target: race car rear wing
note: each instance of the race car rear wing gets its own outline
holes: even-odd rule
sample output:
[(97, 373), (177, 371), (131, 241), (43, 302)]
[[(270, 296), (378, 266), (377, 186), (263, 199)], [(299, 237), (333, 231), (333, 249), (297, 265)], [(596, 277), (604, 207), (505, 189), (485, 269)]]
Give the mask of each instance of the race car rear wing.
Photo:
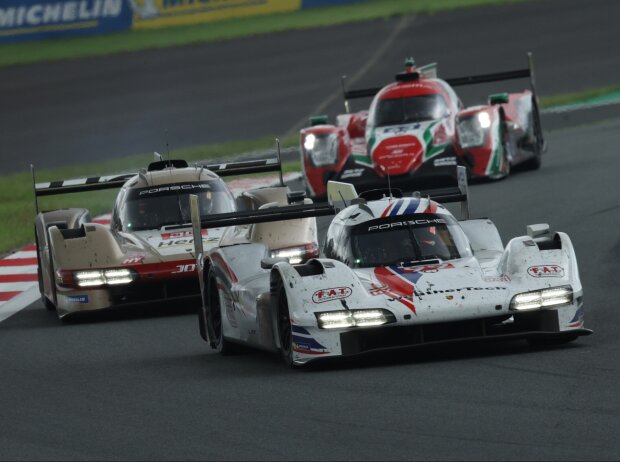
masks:
[[(468, 187), (467, 176), (467, 172), (465, 166), (457, 166), (457, 184), (453, 187), (441, 188), (415, 192), (414, 197), (427, 197), (442, 204), (459, 202), (461, 205), (461, 219), (469, 219)], [(359, 196), (353, 184), (343, 182), (329, 181), (327, 187), (328, 202), (337, 210), (352, 203), (358, 203), (366, 200)], [(390, 189), (376, 190), (383, 193), (387, 198), (393, 194)], [(364, 194), (374, 192), (368, 190)]]
[[(155, 171), (171, 166), (178, 168), (188, 167), (187, 161), (179, 160), (158, 160), (157, 162), (151, 163), (146, 171), (142, 170), (138, 172), (123, 173), (115, 175), (101, 176), (36, 183), (34, 166), (31, 164), (31, 169), (36, 210), (38, 214), (38, 197), (63, 194), (118, 188), (122, 187), (127, 181), (136, 175), (144, 174), (148, 171)], [(274, 171), (278, 171), (280, 175), (280, 183), (283, 184), (282, 171), (279, 148), (279, 140), (278, 144), (277, 157), (273, 158), (245, 161), (198, 165), (215, 173), (221, 177)]]
[[(469, 76), (444, 79), (450, 86), (459, 86), (477, 84), (516, 79), (529, 77), (531, 90), (536, 95), (533, 56), (531, 52), (527, 52), (528, 62), (527, 68), (488, 74), (482, 74)], [(345, 110), (349, 113), (349, 107), (348, 100), (375, 96), (383, 87), (379, 87), (351, 90), (346, 90), (345, 80), (346, 76), (342, 76), (342, 85), (344, 97)]]
[[(194, 236), (200, 236), (202, 229), (215, 228), (253, 224), (314, 217), (336, 215), (336, 210), (332, 205), (323, 203), (271, 207), (269, 208), (240, 212), (232, 212), (228, 213), (214, 214), (205, 219), (201, 219), (199, 210), (198, 199), (197, 195), (190, 195), (190, 206), (193, 232)], [(195, 256), (198, 262), (202, 261), (202, 256), (204, 251), (203, 244), (201, 239), (194, 239), (194, 244)]]

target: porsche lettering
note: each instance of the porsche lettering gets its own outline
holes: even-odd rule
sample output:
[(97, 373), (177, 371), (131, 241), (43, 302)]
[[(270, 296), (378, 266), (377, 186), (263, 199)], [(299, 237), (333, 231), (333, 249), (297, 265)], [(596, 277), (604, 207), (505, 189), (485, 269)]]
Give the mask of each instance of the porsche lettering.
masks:
[(445, 219), (437, 218), (435, 219), (417, 219), (405, 221), (385, 223), (377, 225), (370, 226), (367, 231), (383, 230), (388, 229), (410, 225), (419, 225), (430, 224), (428, 225), (437, 224), (444, 224), (446, 223)]
[(153, 194), (170, 191), (193, 190), (197, 189), (201, 190), (202, 189), (211, 190), (210, 186), (206, 184), (184, 184), (182, 185), (178, 185), (166, 186), (158, 188), (154, 188), (145, 190), (139, 192), (139, 195)]

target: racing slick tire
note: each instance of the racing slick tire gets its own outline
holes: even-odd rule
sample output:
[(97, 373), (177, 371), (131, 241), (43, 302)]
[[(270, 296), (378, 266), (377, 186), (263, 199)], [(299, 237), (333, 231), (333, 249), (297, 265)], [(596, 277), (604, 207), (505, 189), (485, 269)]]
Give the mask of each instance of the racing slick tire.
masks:
[[(37, 249), (36, 251), (37, 259), (37, 273), (39, 290), (41, 298), (42, 303), (47, 310), (52, 311), (56, 310), (56, 307), (54, 303), (48, 299), (44, 292), (44, 286), (41, 266), (40, 249), (39, 251), (40, 245), (37, 233), (35, 227), (35, 241)], [(50, 274), (53, 274), (53, 265), (50, 258)]]
[(533, 142), (533, 157), (523, 163), (523, 168), (527, 170), (536, 170), (540, 168), (542, 163), (542, 153), (545, 148), (544, 138), (543, 137), (538, 106), (535, 99), (533, 97), (532, 105), (531, 122)]
[(285, 364), (291, 368), (295, 368), (296, 366), (293, 361), (293, 351), (292, 330), (288, 302), (284, 285), (282, 278), (278, 277), (274, 293), (276, 302), (277, 314), (277, 332), (280, 345), (280, 350), (281, 356)]
[[(209, 311), (208, 315), (214, 331), (214, 338), (209, 338), (210, 346), (220, 354), (225, 356), (236, 353), (236, 346), (225, 338), (223, 334), (223, 322), (222, 309), (215, 271), (211, 265), (208, 274), (206, 288), (206, 295), (205, 299), (208, 305)], [(201, 328), (206, 330), (204, 323)], [(203, 338), (207, 337), (206, 332)]]

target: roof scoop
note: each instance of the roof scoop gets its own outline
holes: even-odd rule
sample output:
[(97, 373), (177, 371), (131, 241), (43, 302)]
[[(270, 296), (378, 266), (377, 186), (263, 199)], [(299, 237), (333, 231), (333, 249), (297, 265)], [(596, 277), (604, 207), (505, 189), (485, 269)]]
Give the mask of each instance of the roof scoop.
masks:
[(420, 74), (417, 70), (415, 66), (415, 61), (412, 57), (408, 57), (404, 62), (405, 68), (404, 72), (398, 73), (395, 77), (396, 81), (401, 82), (406, 82), (415, 81), (420, 78)]

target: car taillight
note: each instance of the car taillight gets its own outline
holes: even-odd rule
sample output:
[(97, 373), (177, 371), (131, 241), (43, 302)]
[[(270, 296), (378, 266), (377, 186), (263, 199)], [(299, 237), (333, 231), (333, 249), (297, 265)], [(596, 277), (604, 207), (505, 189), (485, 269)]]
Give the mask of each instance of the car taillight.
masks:
[(289, 247), (278, 249), (271, 250), (271, 258), (287, 258), (291, 264), (296, 264), (301, 263), (311, 258), (315, 258), (319, 256), (318, 244), (314, 243), (310, 243), (300, 246)]

